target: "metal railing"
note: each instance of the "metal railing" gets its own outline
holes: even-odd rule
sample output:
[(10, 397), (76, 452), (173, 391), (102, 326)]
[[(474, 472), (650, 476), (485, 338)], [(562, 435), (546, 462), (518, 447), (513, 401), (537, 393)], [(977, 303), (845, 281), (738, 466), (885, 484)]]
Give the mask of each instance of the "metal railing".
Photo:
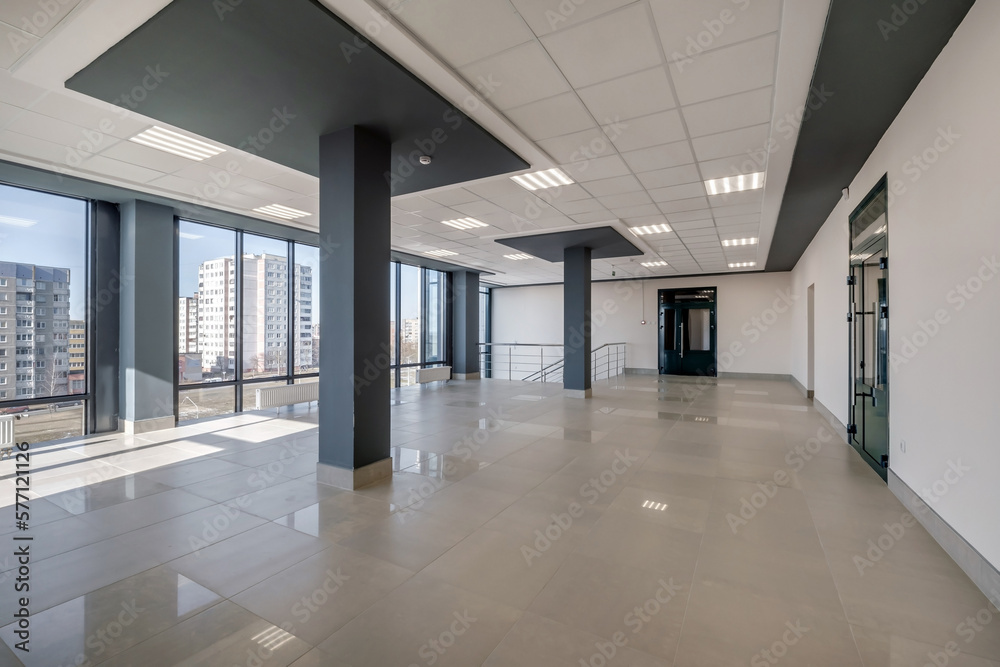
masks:
[[(534, 382), (563, 382), (564, 349), (562, 344), (516, 343), (480, 343), (480, 367), (485, 376), (493, 378)], [(592, 380), (605, 379), (624, 374), (626, 362), (626, 343), (606, 343), (592, 350)]]

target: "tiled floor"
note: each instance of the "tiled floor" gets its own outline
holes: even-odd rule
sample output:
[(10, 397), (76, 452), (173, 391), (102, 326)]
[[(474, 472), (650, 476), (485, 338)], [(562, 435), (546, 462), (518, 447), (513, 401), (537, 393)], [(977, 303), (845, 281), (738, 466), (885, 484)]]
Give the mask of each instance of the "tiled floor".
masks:
[[(351, 493), (315, 484), (316, 412), (300, 409), (287, 415), (249, 414), (203, 422), (147, 437), (103, 436), (35, 449), (31, 594), (31, 654), (14, 654), (15, 624), (0, 628), (0, 665), (202, 665), (375, 667), (508, 665), (545, 667), (785, 665), (893, 667), (908, 665), (1000, 666), (1000, 615), (922, 528), (904, 520), (903, 506), (792, 386), (787, 383), (737, 380), (695, 384), (644, 376), (630, 376), (597, 386), (593, 400), (563, 399), (560, 386), (487, 381), (409, 388), (393, 393), (393, 481)], [(0, 619), (14, 618), (12, 532), (0, 555)], [(11, 463), (0, 466), (0, 503), (12, 501)], [(0, 508), (1, 531), (13, 530), (12, 507)]]

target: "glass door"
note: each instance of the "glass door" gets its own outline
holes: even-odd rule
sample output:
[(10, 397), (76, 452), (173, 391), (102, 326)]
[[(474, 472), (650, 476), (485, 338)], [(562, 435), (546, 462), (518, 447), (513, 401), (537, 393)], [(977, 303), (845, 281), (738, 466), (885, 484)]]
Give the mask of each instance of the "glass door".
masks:
[(661, 290), (659, 326), (660, 342), (660, 373), (671, 375), (698, 375), (716, 377), (716, 309), (714, 289), (701, 289), (694, 291), (677, 291)]
[(851, 333), (850, 356), (851, 371), (850, 422), (848, 429), (851, 443), (885, 480), (889, 463), (889, 408), (888, 291), (887, 218), (885, 191), (877, 187), (852, 218), (853, 235), (849, 283)]

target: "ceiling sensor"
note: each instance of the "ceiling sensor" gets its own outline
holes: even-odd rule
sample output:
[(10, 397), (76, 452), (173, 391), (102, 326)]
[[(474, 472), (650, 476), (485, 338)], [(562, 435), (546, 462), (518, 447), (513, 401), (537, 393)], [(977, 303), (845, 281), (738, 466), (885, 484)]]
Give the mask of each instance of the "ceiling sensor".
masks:
[(418, 158), (419, 163), (423, 165), (427, 165), (431, 164), (432, 160), (431, 156), (425, 155), (423, 155)]

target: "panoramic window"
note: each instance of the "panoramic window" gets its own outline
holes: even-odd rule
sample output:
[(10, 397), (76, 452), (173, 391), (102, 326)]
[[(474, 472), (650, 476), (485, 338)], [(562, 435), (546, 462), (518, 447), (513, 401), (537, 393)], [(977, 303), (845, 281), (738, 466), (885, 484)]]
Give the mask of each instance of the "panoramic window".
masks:
[(245, 233), (244, 238), (242, 264), (243, 270), (242, 313), (243, 335), (243, 376), (245, 380), (288, 376), (289, 337), (290, 323), (288, 248), (287, 242)]
[(294, 311), (293, 315), (294, 329), (292, 333), (295, 345), (294, 352), (294, 374), (299, 375), (319, 372), (320, 340), (321, 333), (319, 324), (320, 308), (320, 286), (319, 282), (320, 256), (320, 248), (296, 243), (294, 247)]

